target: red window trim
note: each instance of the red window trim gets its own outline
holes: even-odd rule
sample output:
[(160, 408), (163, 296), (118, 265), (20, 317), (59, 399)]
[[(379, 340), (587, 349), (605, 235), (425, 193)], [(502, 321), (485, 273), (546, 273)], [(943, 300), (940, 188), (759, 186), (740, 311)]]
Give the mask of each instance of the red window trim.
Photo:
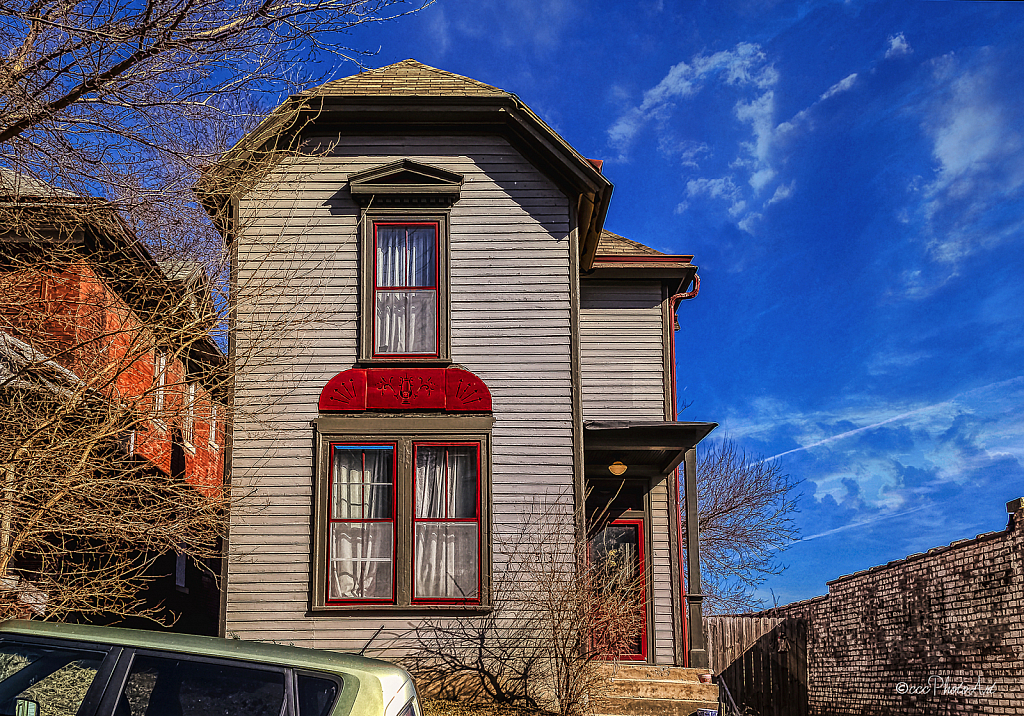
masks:
[[(412, 468), (413, 472), (412, 485), (412, 538), (415, 542), (415, 525), (419, 522), (442, 523), (475, 523), (477, 527), (477, 594), (475, 598), (417, 598), (415, 591), (416, 587), (415, 581), (416, 568), (414, 548), (410, 565), (412, 572), (410, 599), (410, 604), (480, 604), (482, 597), (482, 553), (481, 494), (481, 443), (476, 441), (460, 442), (423, 441), (413, 443)], [(476, 514), (475, 518), (451, 518), (445, 519), (415, 517), (416, 495), (416, 485), (415, 472), (417, 461), (417, 450), (421, 447), (473, 447), (476, 451), (476, 500), (475, 504)]]
[[(375, 359), (399, 359), (407, 357), (439, 357), (441, 348), (440, 341), (440, 259), (440, 221), (416, 222), (385, 221), (373, 221), (373, 295), (372, 306), (374, 313), (371, 318), (372, 335), (371, 356)], [(377, 322), (376, 318), (377, 292), (389, 290), (420, 291), (433, 291), (435, 298), (435, 351), (427, 353), (378, 353), (376, 335)], [(393, 286), (378, 286), (377, 281), (377, 269), (378, 242), (377, 229), (381, 226), (432, 226), (434, 230), (435, 256), (435, 266), (434, 285), (427, 287)]]
[[(328, 494), (326, 515), (327, 519), (325, 532), (326, 550), (326, 567), (324, 585), (324, 605), (373, 604), (395, 604), (397, 591), (397, 531), (398, 453), (398, 444), (394, 442), (370, 442), (364, 441), (352, 442), (330, 441), (328, 449)], [(343, 599), (330, 597), (331, 561), (331, 544), (330, 527), (332, 523), (380, 523), (389, 521), (392, 525), (392, 545), (391, 562), (392, 566), (391, 597), (370, 599)], [(332, 498), (334, 478), (333, 467), (333, 454), (336, 446), (350, 449), (354, 448), (391, 449), (392, 455), (392, 515), (390, 520), (380, 519), (338, 519), (333, 517), (333, 502)]]

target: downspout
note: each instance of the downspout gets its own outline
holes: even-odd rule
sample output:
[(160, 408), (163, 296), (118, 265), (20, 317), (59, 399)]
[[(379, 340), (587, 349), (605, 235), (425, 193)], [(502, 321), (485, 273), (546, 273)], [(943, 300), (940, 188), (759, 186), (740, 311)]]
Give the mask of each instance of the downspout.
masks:
[[(686, 582), (684, 576), (683, 561), (684, 544), (679, 509), (682, 495), (679, 478), (679, 469), (672, 471), (672, 487), (674, 491), (676, 508), (674, 519), (677, 535), (679, 586), (682, 608), (682, 618), (683, 666), (690, 667), (690, 660), (688, 617), (689, 613), (687, 597)], [(673, 322), (673, 333), (680, 328), (676, 312), (680, 302), (698, 297), (700, 286), (700, 277), (695, 273), (691, 291), (675, 294), (669, 298), (669, 309)], [(671, 374), (670, 373), (672, 402), (671, 407), (672, 422), (678, 419), (675, 338), (674, 334), (669, 342)]]

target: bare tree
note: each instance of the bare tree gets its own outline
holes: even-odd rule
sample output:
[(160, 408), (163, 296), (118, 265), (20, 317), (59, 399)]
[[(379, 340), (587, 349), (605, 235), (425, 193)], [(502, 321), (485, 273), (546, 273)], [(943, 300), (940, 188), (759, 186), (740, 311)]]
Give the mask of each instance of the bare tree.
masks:
[[(796, 482), (783, 472), (778, 463), (750, 455), (738, 448), (732, 440), (726, 439), (703, 448), (698, 457), (697, 480), (701, 569), (708, 613), (716, 614), (736, 613), (760, 606), (761, 601), (755, 598), (754, 591), (768, 576), (780, 573), (784, 567), (779, 560), (779, 553), (795, 540), (799, 534), (793, 519), (796, 510)], [(685, 531), (686, 517), (684, 513), (682, 517)]]
[[(155, 558), (174, 550), (198, 560), (216, 556), (217, 539), (223, 534), (226, 498), (220, 485), (216, 440), (221, 440), (209, 397), (223, 378), (222, 364), (207, 332), (216, 319), (209, 301), (186, 286), (176, 285), (139, 245), (131, 258), (124, 225), (110, 208), (94, 202), (80, 205), (68, 199), (81, 239), (59, 235), (71, 226), (64, 207), (20, 201), (3, 203), (0, 219), (6, 229), (0, 280), (0, 619), (32, 613), (57, 620), (69, 614), (161, 616), (157, 605), (137, 600)], [(175, 465), (175, 450), (191, 447), (195, 467), (204, 457), (206, 472), (195, 469), (189, 480)], [(199, 424), (205, 424), (206, 435), (196, 435)]]
[[(338, 41), (355, 26), (385, 21), (416, 10), (431, 0), (150, 0), (136, 3), (128, 0), (11, 0), (0, 4), (0, 40), (5, 60), (0, 66), (0, 165), (62, 191), (111, 201), (161, 260), (185, 246), (217, 256), (221, 240), (193, 201), (192, 190), (202, 169), (236, 141), (288, 93), (329, 78), (343, 61), (357, 60), (360, 54)], [(0, 176), (0, 193), (10, 193), (10, 185)]]
[[(209, 393), (224, 389), (225, 372), (193, 370), (226, 344), (229, 276), (221, 235), (192, 192), (206, 168), (286, 95), (330, 78), (342, 62), (360, 57), (337, 40), (355, 26), (386, 21), (421, 8), (431, 0), (96, 0), (11, 0), (0, 5), (0, 218), (0, 488), (0, 618), (32, 611), (56, 619), (68, 614), (156, 614), (135, 600), (155, 556), (173, 550), (200, 559), (211, 555), (224, 528), (228, 497), (222, 490), (185, 483), (171, 470), (154, 471), (142, 454), (167, 462), (151, 433), (160, 424), (171, 442), (186, 442), (198, 408), (188, 400), (189, 383), (200, 382)], [(157, 355), (169, 365), (191, 366), (193, 373), (168, 371), (155, 382)], [(111, 268), (104, 276), (88, 276), (84, 292), (75, 282), (104, 263)], [(266, 300), (259, 287), (239, 286), (239, 295)], [(94, 238), (118, 236), (117, 249), (98, 247)], [(229, 414), (206, 416), (222, 425)], [(122, 300), (128, 294), (139, 298), (131, 307)]]

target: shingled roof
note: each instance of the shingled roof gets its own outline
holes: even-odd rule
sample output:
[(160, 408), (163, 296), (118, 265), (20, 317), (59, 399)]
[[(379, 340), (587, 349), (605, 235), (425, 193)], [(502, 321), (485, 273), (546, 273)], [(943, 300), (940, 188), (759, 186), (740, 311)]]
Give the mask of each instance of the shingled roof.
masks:
[(636, 256), (640, 255), (663, 256), (667, 255), (647, 246), (603, 229), (600, 237), (596, 253), (599, 256)]
[(397, 63), (329, 82), (309, 92), (310, 95), (338, 96), (440, 96), (463, 97), (511, 97), (510, 93), (479, 81), (429, 66), (412, 59), (407, 59)]

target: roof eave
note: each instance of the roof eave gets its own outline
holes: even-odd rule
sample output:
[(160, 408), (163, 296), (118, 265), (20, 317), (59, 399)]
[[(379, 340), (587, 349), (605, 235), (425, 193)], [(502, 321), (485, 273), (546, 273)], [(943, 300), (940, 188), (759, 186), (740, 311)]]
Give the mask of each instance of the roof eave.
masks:
[(349, 130), (378, 134), (402, 131), (450, 131), (477, 134), (493, 133), (503, 136), (519, 149), (579, 206), (590, 203), (594, 208), (588, 212), (579, 211), (581, 267), (585, 270), (592, 264), (610, 201), (613, 185), (600, 171), (514, 96), (348, 96), (340, 97), (303, 93), (291, 97), (241, 140), (207, 171), (195, 191), (200, 201), (212, 216), (221, 215), (234, 192), (242, 169), (290, 142), (281, 142), (282, 135), (301, 135), (314, 120), (322, 127), (344, 126)]

